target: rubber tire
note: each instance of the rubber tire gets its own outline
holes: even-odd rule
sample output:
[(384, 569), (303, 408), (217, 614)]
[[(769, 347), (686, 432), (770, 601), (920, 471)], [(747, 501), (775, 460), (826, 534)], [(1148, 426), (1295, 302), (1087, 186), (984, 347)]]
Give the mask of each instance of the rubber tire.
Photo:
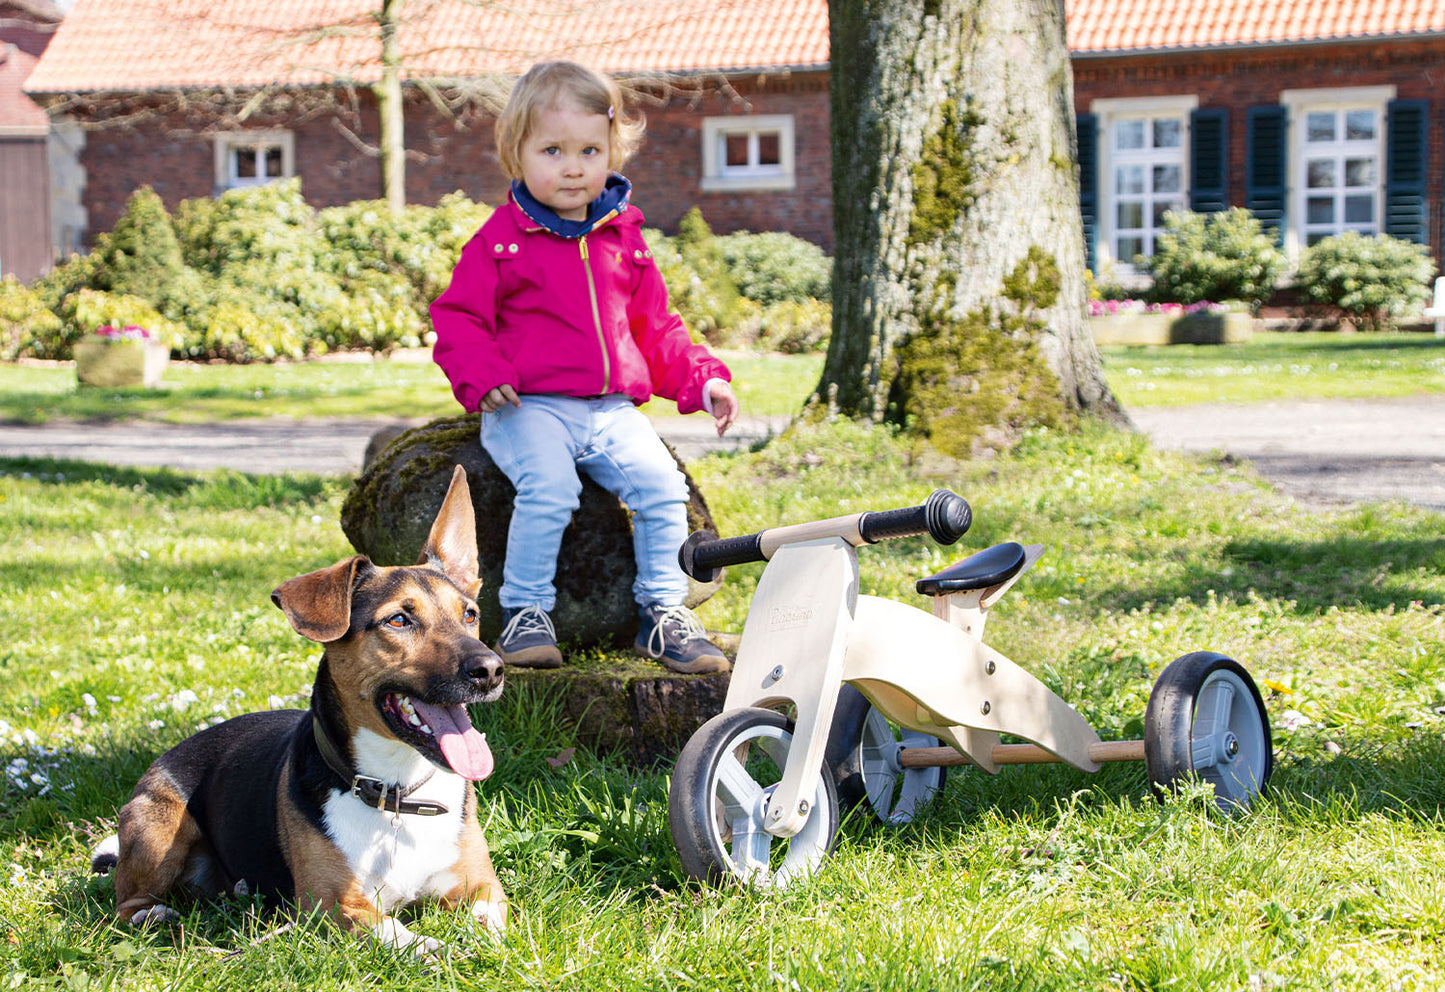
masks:
[[(754, 837), (767, 843), (770, 851), (780, 843), (788, 848), (776, 872), (767, 875), (745, 868), (734, 859), (718, 829), (718, 803), (728, 799), (717, 791), (717, 772), (722, 759), (750, 740), (776, 741), (765, 748), (780, 781), (793, 724), (778, 712), (759, 708), (745, 708), (718, 714), (698, 729), (686, 743), (673, 770), (669, 793), (669, 827), (685, 873), (695, 880), (716, 884), (730, 878), (756, 884), (783, 887), (791, 880), (813, 873), (832, 847), (839, 821), (837, 798), (831, 775), (820, 769), (807, 824), (793, 838), (770, 838), (761, 829), (761, 809), (751, 818)], [(760, 782), (748, 775), (764, 794), (779, 782)]]
[[(839, 694), (825, 755), (825, 764), (831, 770), (841, 811), (845, 816), (866, 805), (881, 822), (890, 826), (897, 826), (911, 821), (917, 810), (942, 790), (946, 780), (946, 769), (942, 767), (912, 769), (901, 772), (902, 787), (896, 787), (886, 808), (882, 808), (869, 794), (869, 783), (862, 761), (862, 738), (871, 714), (878, 713), (865, 696), (852, 685), (844, 685)], [(935, 747), (939, 745), (937, 737), (906, 731), (911, 737), (908, 744), (915, 747)], [(905, 796), (909, 796), (906, 809), (902, 808)]]
[[(1146, 709), (1144, 741), (1146, 769), (1151, 784), (1160, 796), (1187, 781), (1201, 779), (1214, 785), (1216, 805), (1229, 812), (1245, 808), (1266, 788), (1274, 763), (1271, 732), (1265, 707), (1256, 685), (1245, 669), (1234, 660), (1212, 652), (1196, 652), (1184, 655), (1169, 665), (1155, 683)], [(1196, 771), (1194, 759), (1197, 708), (1201, 695), (1215, 685), (1227, 685), (1232, 691), (1226, 721), (1244, 753), (1242, 760), (1233, 757)]]

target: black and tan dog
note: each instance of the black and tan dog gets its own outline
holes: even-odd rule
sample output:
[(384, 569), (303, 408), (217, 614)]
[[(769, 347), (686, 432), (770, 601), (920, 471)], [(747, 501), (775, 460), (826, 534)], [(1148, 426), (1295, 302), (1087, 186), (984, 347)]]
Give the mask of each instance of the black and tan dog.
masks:
[(92, 864), (99, 871), (114, 865), (118, 916), (137, 925), (172, 918), (169, 900), (237, 891), (259, 893), (269, 902), (334, 913), (348, 930), (369, 933), (389, 944), (429, 953), (440, 945), (407, 929), (391, 912), (426, 898), (467, 912), (494, 931), (505, 925), (507, 904), (477, 819), (474, 782), (493, 772), (493, 753), (467, 717), (466, 705), (494, 701), (503, 689), (503, 664), (478, 638), (476, 595), (480, 587), (473, 512), (464, 472), (458, 465), (418, 566), (378, 567), (360, 555), (285, 582), (271, 594), (297, 632), (325, 645), (308, 711), (273, 711), (240, 716), (193, 736), (156, 759), (119, 814), (119, 834), (101, 845)]

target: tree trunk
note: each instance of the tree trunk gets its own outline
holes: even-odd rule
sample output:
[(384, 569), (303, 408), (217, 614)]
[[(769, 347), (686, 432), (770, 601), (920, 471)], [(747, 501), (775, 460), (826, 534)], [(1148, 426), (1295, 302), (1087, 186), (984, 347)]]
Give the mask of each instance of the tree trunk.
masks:
[(1099, 358), (1084, 322), (1084, 249), (1078, 197), (1071, 81), (1061, 0), (830, 0), (833, 178), (836, 249), (832, 338), (816, 399), (845, 414), (898, 421), (958, 453), (1002, 443), (1028, 425), (1073, 423), (1081, 412), (1127, 422), (1104, 381)]
[(375, 87), (379, 113), (380, 155), (383, 197), (391, 211), (400, 212), (405, 206), (405, 164), (404, 113), (401, 82), (402, 57), (397, 39), (397, 31), (403, 0), (383, 0), (378, 17), (381, 45), (382, 78)]

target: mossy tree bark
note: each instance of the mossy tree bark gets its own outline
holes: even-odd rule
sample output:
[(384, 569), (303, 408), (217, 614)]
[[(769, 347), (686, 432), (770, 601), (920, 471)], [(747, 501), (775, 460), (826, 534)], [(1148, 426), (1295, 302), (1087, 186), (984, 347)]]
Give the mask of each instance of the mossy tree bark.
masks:
[(1073, 423), (1083, 412), (1123, 422), (1124, 414), (1104, 382), (1100, 361), (1084, 322), (1084, 250), (1078, 196), (1071, 78), (1061, 0), (830, 0), (833, 178), (836, 251), (832, 340), (815, 400), (846, 414), (901, 422), (957, 454), (1003, 443), (1027, 425)]

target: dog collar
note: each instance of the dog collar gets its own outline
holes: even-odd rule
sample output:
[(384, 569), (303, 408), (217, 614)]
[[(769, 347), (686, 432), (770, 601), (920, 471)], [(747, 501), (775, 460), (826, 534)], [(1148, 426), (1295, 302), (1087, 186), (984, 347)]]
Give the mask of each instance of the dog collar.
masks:
[(420, 782), (404, 789), (398, 785), (389, 785), (381, 780), (356, 773), (341, 756), (317, 717), (313, 713), (313, 732), (318, 749), (325, 763), (344, 782), (349, 782), (349, 793), (376, 809), (397, 814), (410, 814), (424, 816), (435, 816), (449, 813), (449, 807), (438, 802), (411, 800), (405, 798), (430, 780), (430, 774)]

